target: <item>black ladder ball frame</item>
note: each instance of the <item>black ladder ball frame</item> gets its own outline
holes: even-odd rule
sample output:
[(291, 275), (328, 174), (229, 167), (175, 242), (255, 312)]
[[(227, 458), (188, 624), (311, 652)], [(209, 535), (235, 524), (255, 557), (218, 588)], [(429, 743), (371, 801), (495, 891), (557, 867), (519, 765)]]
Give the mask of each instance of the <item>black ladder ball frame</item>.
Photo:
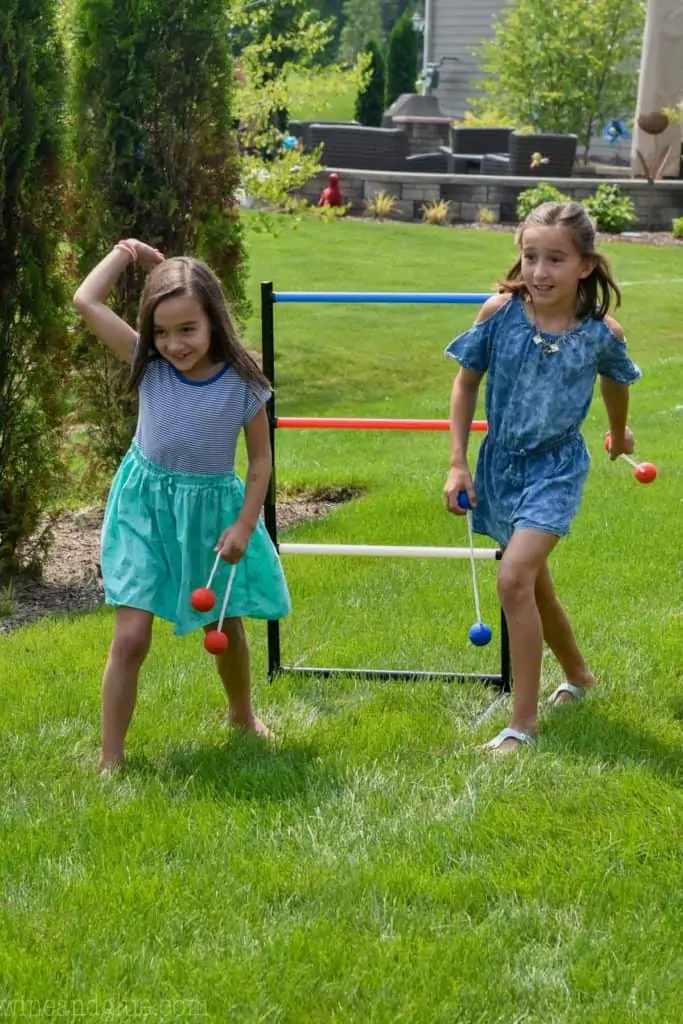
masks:
[[(275, 676), (286, 673), (328, 678), (340, 676), (348, 676), (376, 680), (425, 680), (460, 681), (475, 680), (487, 685), (495, 686), (503, 693), (511, 692), (512, 685), (508, 630), (505, 616), (501, 607), (500, 620), (500, 672), (495, 674), (487, 673), (437, 672), (404, 670), (292, 666), (283, 665), (281, 659), (280, 620), (267, 620), (268, 679), (271, 683)], [(266, 528), (277, 550), (278, 548), (276, 493), (276, 446), (275, 441), (277, 425), (275, 402), (275, 355), (274, 306), (277, 301), (272, 282), (262, 282), (261, 290), (262, 369), (271, 385), (272, 393), (267, 405), (272, 464), (270, 481), (264, 505), (264, 519)], [(499, 550), (496, 554), (497, 561), (503, 556)]]

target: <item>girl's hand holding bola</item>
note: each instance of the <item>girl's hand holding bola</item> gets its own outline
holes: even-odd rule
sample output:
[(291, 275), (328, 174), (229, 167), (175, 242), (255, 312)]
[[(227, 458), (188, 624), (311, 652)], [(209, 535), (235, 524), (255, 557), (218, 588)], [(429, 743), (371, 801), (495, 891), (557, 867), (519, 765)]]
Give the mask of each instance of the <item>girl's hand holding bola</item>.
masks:
[(634, 436), (630, 428), (626, 427), (622, 439), (615, 438), (608, 431), (606, 448), (613, 462), (623, 454), (631, 455), (635, 448), (635, 441)]
[(221, 556), (226, 561), (231, 564), (235, 564), (241, 559), (245, 552), (251, 536), (251, 530), (246, 526), (238, 521), (223, 531), (219, 539), (215, 549)]
[(467, 511), (458, 504), (458, 494), (463, 491), (467, 491), (471, 507), (475, 507), (477, 502), (475, 489), (470, 472), (466, 465), (461, 467), (454, 467), (450, 469), (444, 489), (445, 500), (447, 509), (456, 515), (465, 516)]

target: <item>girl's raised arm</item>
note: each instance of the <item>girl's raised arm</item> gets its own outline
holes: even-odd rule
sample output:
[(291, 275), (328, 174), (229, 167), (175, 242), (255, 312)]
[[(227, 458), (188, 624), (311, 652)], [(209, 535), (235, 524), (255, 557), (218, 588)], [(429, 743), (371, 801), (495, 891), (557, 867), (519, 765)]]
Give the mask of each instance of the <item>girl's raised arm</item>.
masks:
[(78, 288), (73, 299), (73, 305), (95, 334), (109, 349), (113, 354), (127, 362), (132, 361), (137, 335), (133, 328), (112, 311), (106, 304), (107, 297), (126, 266), (136, 259), (149, 268), (164, 259), (162, 254), (143, 243), (131, 239), (117, 245), (90, 273)]

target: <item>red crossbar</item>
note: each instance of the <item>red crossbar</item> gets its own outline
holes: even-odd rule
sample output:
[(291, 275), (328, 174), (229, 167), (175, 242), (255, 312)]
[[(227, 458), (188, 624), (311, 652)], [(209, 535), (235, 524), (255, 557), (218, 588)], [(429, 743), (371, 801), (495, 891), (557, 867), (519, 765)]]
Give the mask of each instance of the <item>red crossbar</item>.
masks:
[[(445, 419), (441, 420), (433, 419), (390, 419), (368, 418), (308, 417), (276, 417), (275, 426), (279, 428), (320, 429), (394, 430), (421, 431), (447, 431), (449, 427), (449, 421)], [(472, 431), (485, 431), (489, 428), (486, 420), (473, 420), (471, 427)]]

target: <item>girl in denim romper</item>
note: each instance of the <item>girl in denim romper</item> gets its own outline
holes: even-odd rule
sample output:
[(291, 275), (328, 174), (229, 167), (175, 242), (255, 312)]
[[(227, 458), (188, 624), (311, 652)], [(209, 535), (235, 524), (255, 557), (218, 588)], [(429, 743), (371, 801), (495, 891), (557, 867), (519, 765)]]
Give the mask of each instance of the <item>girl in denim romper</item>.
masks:
[[(628, 386), (640, 378), (640, 371), (628, 356), (621, 326), (607, 313), (612, 302), (621, 298), (605, 257), (595, 252), (595, 228), (581, 205), (571, 202), (542, 204), (527, 217), (516, 236), (521, 254), (502, 284), (500, 293), (485, 302), (472, 328), (447, 345), (446, 353), (461, 363), (451, 398), (451, 468), (445, 487), (446, 507), (456, 515), (466, 514), (457, 504), (458, 492), (467, 491), (473, 511), (473, 529), (494, 539), (504, 548), (497, 586), (509, 629), (514, 686), (511, 724), (486, 745), (501, 754), (531, 743), (537, 732), (542, 650), (545, 641), (559, 660), (567, 679), (550, 698), (552, 705), (580, 699), (596, 682), (579, 649), (566, 614), (553, 589), (546, 559), (561, 537), (565, 536), (577, 511), (589, 467), (589, 457), (580, 429), (588, 411), (598, 375), (609, 422), (611, 459), (634, 450), (634, 438), (627, 425)], [(485, 373), (488, 434), (480, 449), (473, 483), (467, 463), (467, 444), (481, 379)]]
[[(116, 356), (131, 364), (131, 386), (140, 394), (136, 435), (112, 482), (103, 524), (101, 563), (107, 603), (116, 608), (114, 635), (103, 680), (101, 771), (124, 763), (124, 742), (135, 704), (139, 671), (149, 649), (155, 616), (172, 621), (176, 635), (215, 628), (216, 611), (194, 611), (190, 603), (191, 590), (206, 583), (217, 553), (223, 557), (215, 576), (214, 591), (222, 594), (235, 567), (223, 628), (229, 639), (228, 648), (215, 659), (228, 698), (230, 722), (265, 736), (269, 731), (252, 710), (248, 648), (242, 618), (278, 619), (290, 611), (290, 599), (278, 555), (259, 516), (271, 474), (269, 428), (265, 406), (271, 391), (267, 380), (239, 340), (218, 279), (202, 261), (184, 257), (165, 260), (160, 252), (134, 238), (119, 242), (86, 278), (73, 299), (76, 307), (96, 335)], [(137, 333), (105, 304), (108, 294), (131, 261), (150, 270), (141, 299)], [(248, 464), (246, 487), (233, 468), (240, 433), (245, 432)]]

